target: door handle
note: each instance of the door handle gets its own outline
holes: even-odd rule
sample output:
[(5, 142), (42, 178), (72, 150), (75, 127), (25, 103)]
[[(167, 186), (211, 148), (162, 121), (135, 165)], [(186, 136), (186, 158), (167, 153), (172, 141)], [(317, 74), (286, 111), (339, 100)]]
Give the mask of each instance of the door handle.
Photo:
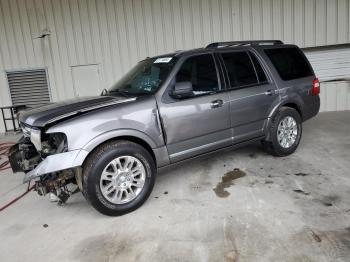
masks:
[(273, 90), (267, 90), (267, 92), (266, 90), (264, 94), (267, 95), (271, 96), (271, 95), (275, 94), (275, 91)]
[(211, 102), (211, 108), (215, 108), (222, 107), (224, 103), (223, 100), (219, 99), (217, 100), (215, 100)]

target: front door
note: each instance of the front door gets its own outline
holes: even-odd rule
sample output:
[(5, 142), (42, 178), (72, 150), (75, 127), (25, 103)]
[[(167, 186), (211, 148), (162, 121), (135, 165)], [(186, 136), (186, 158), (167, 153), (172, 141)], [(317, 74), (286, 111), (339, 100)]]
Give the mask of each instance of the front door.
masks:
[(230, 124), (228, 94), (224, 92), (219, 92), (221, 88), (217, 70), (212, 54), (204, 54), (189, 57), (185, 60), (177, 73), (173, 82), (192, 82), (193, 93), (190, 97), (178, 99), (174, 99), (166, 103), (161, 103), (159, 106), (160, 115), (162, 119), (165, 132), (167, 147), (171, 162), (175, 162), (184, 159), (223, 147), (231, 145), (232, 139), (230, 128)]
[(225, 66), (228, 78), (230, 92), (228, 92), (230, 101), (230, 108), (231, 126), (233, 130), (233, 143), (238, 143), (264, 135), (264, 126), (268, 116), (279, 97), (275, 84), (269, 80), (264, 69), (258, 59), (253, 53), (245, 51), (221, 52), (222, 61)]

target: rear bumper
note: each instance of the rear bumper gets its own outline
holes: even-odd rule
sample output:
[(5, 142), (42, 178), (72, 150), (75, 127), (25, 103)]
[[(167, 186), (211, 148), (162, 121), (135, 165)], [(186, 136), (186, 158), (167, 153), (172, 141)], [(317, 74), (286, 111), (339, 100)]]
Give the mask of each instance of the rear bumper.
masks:
[(320, 107), (320, 99), (319, 95), (317, 95), (314, 100), (313, 103), (307, 104), (305, 106), (303, 112), (303, 121), (305, 121), (315, 116), (319, 113)]

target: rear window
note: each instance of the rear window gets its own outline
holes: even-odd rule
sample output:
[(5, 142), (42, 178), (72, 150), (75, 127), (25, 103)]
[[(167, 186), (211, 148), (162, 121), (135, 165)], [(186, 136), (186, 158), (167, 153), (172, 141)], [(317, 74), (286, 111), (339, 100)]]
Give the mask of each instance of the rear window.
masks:
[(283, 80), (291, 80), (305, 77), (314, 75), (312, 71), (304, 56), (298, 48), (293, 47), (291, 48), (282, 48), (266, 49), (264, 50), (266, 54), (269, 58)]

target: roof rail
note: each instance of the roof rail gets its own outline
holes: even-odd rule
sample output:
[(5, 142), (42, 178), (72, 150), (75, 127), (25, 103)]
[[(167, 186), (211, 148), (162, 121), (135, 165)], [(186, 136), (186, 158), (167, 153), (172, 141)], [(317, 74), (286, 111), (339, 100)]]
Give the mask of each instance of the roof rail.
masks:
[(210, 44), (206, 46), (206, 48), (210, 48), (227, 47), (234, 46), (251, 45), (257, 45), (266, 44), (270, 44), (275, 45), (282, 44), (284, 43), (280, 40), (255, 40), (251, 41), (247, 40), (249, 41), (238, 41), (220, 42), (215, 42)]

